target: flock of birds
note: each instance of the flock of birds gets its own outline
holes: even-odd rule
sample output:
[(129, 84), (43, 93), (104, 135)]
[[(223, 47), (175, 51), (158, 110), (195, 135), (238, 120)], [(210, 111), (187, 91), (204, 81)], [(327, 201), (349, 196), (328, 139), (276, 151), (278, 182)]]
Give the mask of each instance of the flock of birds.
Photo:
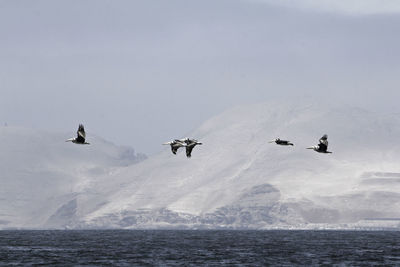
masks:
[[(193, 148), (198, 145), (202, 145), (202, 143), (195, 139), (186, 138), (184, 139), (176, 139), (172, 141), (164, 143), (163, 145), (170, 145), (172, 153), (176, 155), (178, 148), (185, 147), (186, 151), (186, 156), (190, 159)], [(79, 124), (76, 138), (71, 138), (65, 141), (68, 142), (72, 142), (76, 144), (91, 144), (86, 141), (86, 135), (83, 124)], [(319, 144), (308, 148), (320, 153), (333, 153), (328, 150), (328, 137), (325, 133), (319, 140)], [(278, 138), (269, 142), (270, 143), (275, 143), (278, 145), (288, 146), (289, 145), (294, 146), (294, 144), (287, 140), (282, 140)]]
[[(306, 149), (311, 149), (317, 152), (322, 153), (332, 153), (332, 152), (327, 150), (328, 148), (328, 137), (325, 133), (319, 140), (319, 144), (315, 145), (316, 146), (309, 147)], [(282, 140), (278, 138), (269, 142), (270, 143), (275, 143), (278, 145), (288, 146), (289, 145), (294, 146), (294, 144), (287, 140)]]
[(181, 147), (185, 147), (186, 149), (186, 155), (189, 159), (191, 157), (191, 153), (193, 149), (196, 145), (202, 145), (202, 143), (195, 139), (186, 138), (184, 139), (176, 139), (172, 141), (162, 144), (165, 145), (169, 145), (171, 146), (171, 150), (173, 154), (176, 154), (178, 149)]

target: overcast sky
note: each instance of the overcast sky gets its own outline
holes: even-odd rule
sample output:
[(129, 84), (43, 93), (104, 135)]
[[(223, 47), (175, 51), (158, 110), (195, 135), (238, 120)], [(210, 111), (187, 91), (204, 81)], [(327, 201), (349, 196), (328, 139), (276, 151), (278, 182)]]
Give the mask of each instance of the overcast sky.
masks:
[(353, 105), (381, 112), (400, 113), (400, 0), (281, 0), (202, 0), (194, 1), (180, 0), (112, 1), (100, 0), (38, 1), (0, 0), (0, 123), (52, 131), (75, 132), (79, 123), (84, 123), (90, 140), (90, 134), (99, 135), (116, 144), (133, 146), (138, 152), (152, 154), (164, 148), (160, 144), (171, 139), (183, 137), (205, 120), (235, 105), (267, 101), (293, 100)]

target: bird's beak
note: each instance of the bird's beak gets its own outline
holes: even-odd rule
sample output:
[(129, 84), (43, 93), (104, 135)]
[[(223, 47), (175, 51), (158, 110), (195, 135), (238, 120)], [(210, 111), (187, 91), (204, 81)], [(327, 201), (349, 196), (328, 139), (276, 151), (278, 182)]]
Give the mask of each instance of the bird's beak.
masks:
[(314, 149), (314, 147), (307, 147), (309, 148), (305, 148), (308, 149)]
[(73, 138), (69, 138), (71, 139), (68, 139), (64, 142), (72, 142), (73, 140)]
[(270, 141), (267, 143), (272, 143), (276, 141), (274, 140)]
[(172, 143), (168, 142), (166, 143), (161, 144), (163, 145), (170, 145)]

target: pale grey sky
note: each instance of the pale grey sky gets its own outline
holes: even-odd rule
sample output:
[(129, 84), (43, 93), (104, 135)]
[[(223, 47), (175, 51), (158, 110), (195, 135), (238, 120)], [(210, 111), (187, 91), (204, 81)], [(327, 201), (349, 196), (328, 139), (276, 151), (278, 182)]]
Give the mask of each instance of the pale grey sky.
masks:
[(163, 149), (161, 143), (174, 138), (182, 137), (206, 119), (234, 105), (267, 101), (296, 100), (342, 105), (353, 105), (384, 112), (400, 113), (399, 99), (400, 55), (400, 5), (395, 1), (383, 0), (384, 6), (373, 0), (363, 1), (295, 1), (249, 0), (212, 0), (193, 1), (179, 0), (113, 1), (109, 0), (37, 1), (2, 0), (0, 4), (0, 123), (49, 130), (76, 132), (78, 123), (84, 123), (90, 140), (90, 134), (99, 135), (116, 144), (133, 146), (138, 152), (151, 154)]

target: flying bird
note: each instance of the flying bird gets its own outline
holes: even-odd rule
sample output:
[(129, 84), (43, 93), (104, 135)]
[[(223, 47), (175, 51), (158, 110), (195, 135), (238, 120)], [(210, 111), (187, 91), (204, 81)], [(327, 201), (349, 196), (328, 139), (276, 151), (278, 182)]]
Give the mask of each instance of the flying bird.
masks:
[(86, 134), (85, 133), (84, 126), (81, 124), (80, 123), (78, 129), (77, 133), (77, 137), (75, 138), (71, 138), (65, 141), (68, 142), (72, 142), (76, 144), (91, 144), (85, 141)]
[(325, 133), (319, 140), (319, 144), (315, 146), (309, 147), (306, 149), (312, 149), (317, 152), (322, 153), (331, 153), (333, 152), (327, 151), (328, 147), (328, 137)]
[(198, 140), (186, 138), (187, 139), (184, 139), (185, 144), (186, 148), (186, 155), (189, 159), (191, 157), (191, 153), (193, 149), (196, 145), (202, 145), (202, 143), (200, 142), (198, 142)]
[(187, 145), (181, 140), (175, 139), (175, 140), (168, 142), (162, 144), (165, 145), (170, 145), (171, 147), (171, 149), (172, 153), (176, 155), (177, 151), (180, 147), (183, 147)]
[(285, 140), (282, 140), (279, 138), (276, 139), (269, 142), (270, 143), (274, 143), (274, 142), (279, 145), (289, 146), (288, 145), (294, 146), (294, 144), (289, 141)]

